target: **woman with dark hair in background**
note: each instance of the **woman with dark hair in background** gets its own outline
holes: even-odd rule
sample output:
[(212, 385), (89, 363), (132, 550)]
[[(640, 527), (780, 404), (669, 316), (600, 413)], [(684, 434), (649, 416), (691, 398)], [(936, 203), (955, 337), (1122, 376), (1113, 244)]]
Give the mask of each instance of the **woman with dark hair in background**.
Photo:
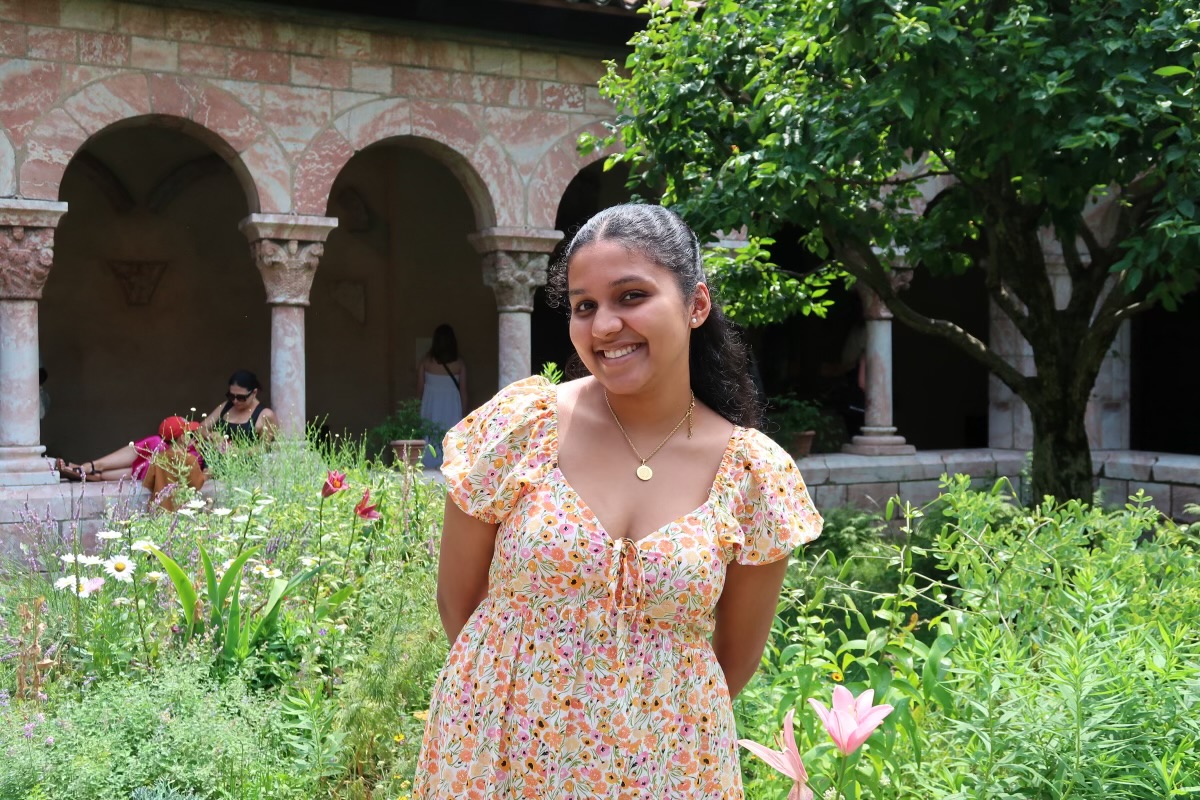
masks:
[(417, 365), (417, 390), (421, 400), (421, 416), (435, 425), (438, 430), (437, 442), (429, 442), (434, 446), (423, 455), (423, 465), (427, 468), (439, 468), (443, 460), (440, 444), (441, 436), (460, 421), (467, 412), (467, 372), (465, 363), (460, 357), (455, 332), (449, 324), (442, 324), (435, 329), (430, 349)]
[(536, 376), (508, 386), (446, 435), (444, 473), (448, 490), (438, 575), (438, 607), (452, 649), (433, 693), (413, 795), (423, 800), (537, 797), (541, 800), (625, 795), (670, 800), (737, 800), (743, 796), (732, 700), (754, 674), (771, 627), (791, 550), (819, 535), (822, 523), (791, 457), (757, 429), (761, 413), (744, 346), (708, 293), (696, 236), (676, 214), (658, 206), (630, 204), (603, 210), (580, 229), (551, 278), (551, 289), (569, 301), (571, 342), (590, 375), (558, 386)]
[(226, 439), (233, 442), (248, 443), (257, 441), (270, 442), (278, 426), (277, 418), (273, 411), (261, 402), (259, 395), (261, 386), (255, 373), (245, 370), (237, 370), (229, 378), (225, 402), (215, 408), (202, 422), (201, 431), (207, 436)]

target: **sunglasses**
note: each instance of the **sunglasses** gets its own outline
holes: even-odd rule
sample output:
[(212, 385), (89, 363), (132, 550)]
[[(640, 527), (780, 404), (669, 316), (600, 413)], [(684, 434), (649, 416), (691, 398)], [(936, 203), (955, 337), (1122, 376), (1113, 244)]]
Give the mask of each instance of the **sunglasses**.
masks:
[(245, 402), (252, 396), (253, 392), (242, 394), (238, 394), (231, 392), (227, 392), (225, 396), (230, 402)]

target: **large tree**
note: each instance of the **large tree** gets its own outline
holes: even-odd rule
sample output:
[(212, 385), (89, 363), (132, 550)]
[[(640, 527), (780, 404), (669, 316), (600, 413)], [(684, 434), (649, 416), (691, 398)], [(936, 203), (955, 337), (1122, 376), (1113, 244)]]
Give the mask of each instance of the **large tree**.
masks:
[[(624, 65), (612, 64), (600, 89), (619, 109), (613, 136), (583, 147), (624, 146), (611, 160), (630, 164), (633, 180), (653, 186), (703, 234), (746, 228), (753, 240), (789, 225), (813, 232), (804, 241), (826, 264), (814, 282), (775, 269), (754, 246), (737, 262), (723, 261), (720, 273), (751, 317), (811, 307), (820, 282), (843, 270), (875, 291), (903, 324), (954, 343), (988, 368), (1030, 407), (1034, 430), (1033, 489), (1062, 498), (1091, 496), (1093, 475), (1084, 412), (1103, 359), (1123, 322), (1158, 303), (1170, 308), (1196, 287), (1200, 264), (1200, 155), (1196, 71), (1200, 64), (1200, 15), (1193, 0), (990, 0), (760, 0), (677, 3), (652, 13)], [(1028, 376), (982, 341), (950, 321), (928, 317), (908, 305), (889, 280), (889, 271), (899, 262), (940, 275), (982, 270), (991, 300), (1029, 343), (1037, 374)], [(1047, 243), (1061, 248), (1066, 277), (1057, 280), (1046, 262)]]

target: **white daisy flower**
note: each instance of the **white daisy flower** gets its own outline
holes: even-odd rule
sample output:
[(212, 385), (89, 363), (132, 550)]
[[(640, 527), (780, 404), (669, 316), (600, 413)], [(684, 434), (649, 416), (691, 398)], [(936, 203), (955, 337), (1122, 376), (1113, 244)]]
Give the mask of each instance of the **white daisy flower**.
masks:
[(118, 597), (113, 600), (112, 605), (116, 607), (127, 606), (131, 606), (133, 603), (132, 599), (125, 597)]
[(188, 501), (185, 505), (186, 508), (195, 509), (200, 509), (206, 507), (206, 501), (198, 498)]
[(122, 582), (131, 582), (135, 566), (128, 556), (118, 555), (103, 563), (105, 571), (115, 579)]
[(78, 556), (77, 560), (79, 564), (87, 566), (96, 566), (103, 563), (103, 559), (97, 556), (83, 554)]
[(228, 515), (232, 513), (232, 509), (221, 507), (212, 509), (211, 513), (216, 516), (223, 517)]
[(237, 523), (245, 523), (249, 521), (249, 515), (242, 514), (231, 518), (231, 521)]
[(91, 594), (98, 590), (104, 585), (104, 578), (94, 578), (77, 581), (72, 577), (65, 577), (56, 581), (55, 585), (58, 589), (72, 592), (76, 594), (81, 598), (86, 598)]
[(225, 561), (221, 566), (221, 572), (227, 572), (233, 564), (234, 560), (232, 558)]
[(252, 574), (262, 575), (267, 569), (264, 564), (259, 563), (255, 563), (251, 569)]
[(64, 564), (72, 564), (76, 563), (76, 556), (72, 553), (68, 553), (66, 554), (62, 554), (58, 556)]
[(316, 566), (318, 563), (318, 558), (308, 556), (304, 556), (300, 560), (303, 567), (310, 568)]
[(191, 508), (184, 507), (177, 509), (177, 514), (189, 517), (193, 517), (196, 516), (196, 511)]
[(146, 573), (145, 577), (147, 581), (155, 583), (162, 581), (166, 577), (164, 573), (159, 571), (151, 571)]
[(146, 539), (142, 539), (134, 542), (131, 546), (131, 550), (142, 552), (150, 552), (151, 548), (155, 547), (154, 543), (150, 540)]
[(113, 540), (121, 538), (122, 534), (119, 532), (111, 530), (101, 530), (96, 533), (96, 538), (103, 540)]
[(275, 502), (275, 499), (271, 497), (261, 497), (255, 500), (256, 505), (263, 506), (269, 505)]
[(283, 575), (280, 569), (275, 568), (265, 569), (262, 574), (264, 578), (271, 579), (279, 578)]

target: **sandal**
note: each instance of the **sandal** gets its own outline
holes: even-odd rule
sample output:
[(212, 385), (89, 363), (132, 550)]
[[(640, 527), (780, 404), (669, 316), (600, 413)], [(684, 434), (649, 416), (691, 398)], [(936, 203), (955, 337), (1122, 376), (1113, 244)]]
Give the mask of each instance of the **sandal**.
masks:
[(66, 478), (69, 481), (78, 482), (83, 480), (83, 475), (82, 468), (77, 465), (73, 465), (63, 459), (60, 458), (55, 460), (55, 467), (62, 477)]
[(60, 458), (56, 460), (56, 468), (62, 476), (66, 477), (70, 481), (79, 482), (100, 474), (101, 471), (97, 470), (94, 461), (85, 462), (91, 466), (90, 470), (85, 470), (83, 465), (74, 465)]

